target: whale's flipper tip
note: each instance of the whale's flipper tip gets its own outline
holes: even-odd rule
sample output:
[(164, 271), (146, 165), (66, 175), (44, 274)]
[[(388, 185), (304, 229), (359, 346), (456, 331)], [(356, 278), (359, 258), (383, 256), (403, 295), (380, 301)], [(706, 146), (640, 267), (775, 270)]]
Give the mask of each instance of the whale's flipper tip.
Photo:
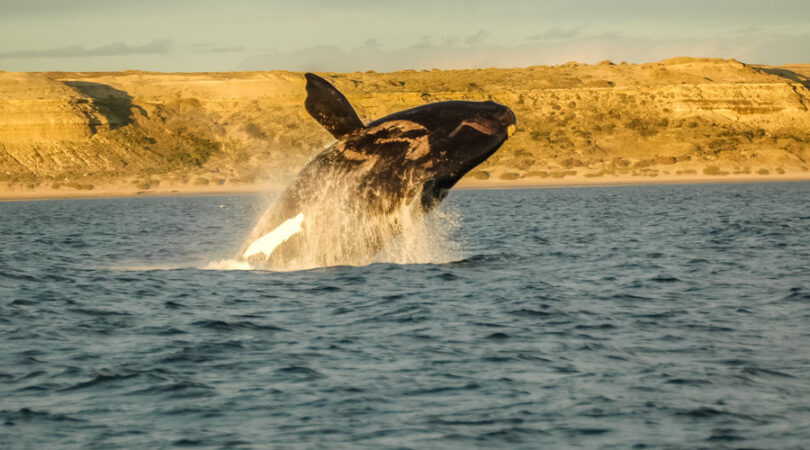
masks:
[(339, 139), (365, 127), (353, 108), (344, 95), (327, 81), (319, 76), (312, 73), (305, 73), (307, 96), (305, 106), (310, 115), (335, 137)]

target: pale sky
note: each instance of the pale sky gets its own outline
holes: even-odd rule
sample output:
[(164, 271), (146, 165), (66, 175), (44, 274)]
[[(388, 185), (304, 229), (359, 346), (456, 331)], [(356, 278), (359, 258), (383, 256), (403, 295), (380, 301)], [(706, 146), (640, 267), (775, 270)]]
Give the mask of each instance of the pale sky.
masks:
[(86, 71), (134, 69), (160, 71), (300, 70), (331, 71), (499, 67), (518, 67), (574, 61), (594, 63), (604, 60), (646, 62), (677, 56), (701, 56), (735, 58), (744, 62), (765, 64), (810, 63), (810, 0), (681, 0), (673, 1), (639, 0), (484, 0), (331, 0), (264, 1), (256, 0), (104, 0), (0, 0), (0, 71)]

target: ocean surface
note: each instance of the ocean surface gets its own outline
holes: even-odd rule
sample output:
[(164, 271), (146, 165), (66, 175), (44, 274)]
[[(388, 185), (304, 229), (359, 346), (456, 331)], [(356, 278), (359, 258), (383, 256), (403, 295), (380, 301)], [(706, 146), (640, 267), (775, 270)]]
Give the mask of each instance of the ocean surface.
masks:
[(287, 272), (224, 270), (268, 202), (265, 196), (165, 197), (0, 203), (0, 448), (466, 448), (810, 448), (810, 182), (515, 190), (453, 191), (443, 205), (444, 219), (431, 223), (441, 251), (426, 253), (418, 264), (391, 262)]

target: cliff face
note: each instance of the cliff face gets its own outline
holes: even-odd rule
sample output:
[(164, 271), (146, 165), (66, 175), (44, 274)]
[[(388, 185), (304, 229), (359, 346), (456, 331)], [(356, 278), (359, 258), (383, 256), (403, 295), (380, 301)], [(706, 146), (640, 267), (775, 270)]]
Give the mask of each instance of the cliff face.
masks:
[[(325, 74), (351, 100), (364, 122), (410, 107), (441, 100), (492, 100), (511, 106), (517, 116), (519, 129), (502, 150), (469, 176), (477, 178), (501, 178), (627, 175), (757, 173), (804, 173), (810, 162), (810, 71), (801, 65), (778, 68), (749, 66), (733, 61), (681, 58), (643, 65), (610, 64), (482, 70)], [(258, 72), (169, 74), (138, 72), (100, 73), (0, 73), (0, 183), (23, 185), (70, 183), (101, 184), (127, 178), (138, 182), (159, 177), (172, 183), (255, 182), (290, 175), (333, 139), (304, 111), (304, 76), (286, 72)]]

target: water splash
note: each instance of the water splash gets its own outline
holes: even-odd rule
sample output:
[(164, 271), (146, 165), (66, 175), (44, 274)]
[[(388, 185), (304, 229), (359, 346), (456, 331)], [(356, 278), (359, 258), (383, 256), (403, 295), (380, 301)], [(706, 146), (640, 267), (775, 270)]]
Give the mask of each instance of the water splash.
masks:
[[(443, 264), (465, 259), (467, 255), (463, 251), (461, 243), (455, 239), (454, 234), (461, 220), (460, 215), (453, 211), (436, 210), (420, 218), (409, 217), (404, 223), (401, 234), (393, 239), (375, 255), (347, 262), (341, 265), (361, 266), (376, 263), (411, 264)], [(279, 265), (269, 266), (260, 262), (253, 262), (235, 258), (213, 261), (202, 267), (204, 270), (235, 271), (255, 270), (290, 271), (305, 270), (325, 266), (305, 262), (313, 259), (311, 254)]]
[(456, 231), (461, 221), (461, 217), (457, 212), (447, 208), (435, 210), (425, 216), (421, 214), (416, 217), (410, 214), (404, 217), (402, 233), (393, 239), (374, 257), (373, 262), (377, 262), (401, 264), (442, 264), (462, 260), (468, 256), (463, 252), (461, 243), (456, 238)]
[(421, 263), (443, 263), (463, 259), (460, 245), (453, 240), (453, 233), (460, 221), (458, 214), (440, 210), (425, 214), (421, 201), (423, 183), (408, 181), (396, 192), (380, 191), (382, 183), (369, 183), (362, 170), (349, 174), (329, 169), (318, 174), (317, 183), (298, 186), (294, 183), (264, 214), (245, 243), (239, 257), (211, 264), (208, 268), (245, 270), (251, 268), (278, 271), (290, 271), (340, 265), (360, 266), (380, 262), (404, 264)]
[(224, 259), (222, 260), (209, 262), (208, 264), (200, 268), (204, 270), (215, 270), (219, 271), (236, 270), (257, 270), (258, 268), (253, 266), (249, 262), (241, 260), (233, 259)]

